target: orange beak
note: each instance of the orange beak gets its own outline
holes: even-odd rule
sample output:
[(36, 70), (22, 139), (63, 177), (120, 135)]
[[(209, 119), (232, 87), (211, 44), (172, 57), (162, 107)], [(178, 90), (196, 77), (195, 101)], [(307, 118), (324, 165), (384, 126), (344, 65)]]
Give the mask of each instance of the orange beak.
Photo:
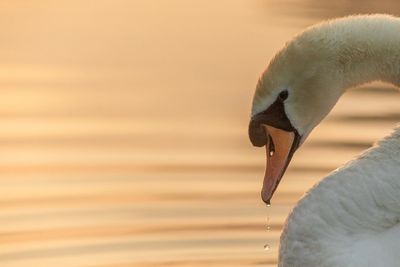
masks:
[(261, 193), (263, 201), (268, 205), (270, 204), (270, 201), (293, 155), (299, 144), (299, 140), (298, 136), (293, 132), (285, 131), (268, 125), (262, 124), (265, 129), (268, 136), (268, 140), (266, 144), (266, 167), (262, 191)]

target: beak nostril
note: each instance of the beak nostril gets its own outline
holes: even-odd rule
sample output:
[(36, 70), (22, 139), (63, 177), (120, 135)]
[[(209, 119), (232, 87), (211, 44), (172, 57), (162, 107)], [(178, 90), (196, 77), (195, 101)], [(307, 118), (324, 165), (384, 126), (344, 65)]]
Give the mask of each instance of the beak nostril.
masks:
[(269, 156), (272, 157), (274, 155), (275, 151), (275, 146), (272, 138), (271, 135), (268, 135), (269, 151)]

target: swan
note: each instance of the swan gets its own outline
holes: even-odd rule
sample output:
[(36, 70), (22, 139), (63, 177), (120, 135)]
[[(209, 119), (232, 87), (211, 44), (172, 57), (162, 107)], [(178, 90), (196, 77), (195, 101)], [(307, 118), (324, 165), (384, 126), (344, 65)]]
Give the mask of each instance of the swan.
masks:
[[(361, 84), (378, 80), (400, 87), (400, 18), (388, 15), (357, 15), (331, 20), (312, 26), (293, 38), (277, 53), (259, 79), (253, 99), (249, 131), (250, 140), (254, 146), (266, 146), (266, 158), (267, 164), (261, 194), (263, 201), (269, 203), (294, 153), (303, 143), (310, 133), (329, 112), (347, 89)], [(331, 173), (304, 195), (287, 218), (280, 240), (278, 267), (285, 267), (389, 267), (400, 266), (400, 126), (361, 155)]]

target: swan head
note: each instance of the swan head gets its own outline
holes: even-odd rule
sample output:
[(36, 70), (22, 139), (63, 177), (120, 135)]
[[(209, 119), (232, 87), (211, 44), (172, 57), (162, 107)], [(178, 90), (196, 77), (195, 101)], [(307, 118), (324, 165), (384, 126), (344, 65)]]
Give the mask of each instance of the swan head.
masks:
[(341, 94), (342, 79), (340, 66), (335, 59), (335, 48), (317, 41), (318, 34), (306, 32), (296, 38), (275, 56), (259, 80), (253, 100), (251, 120), (249, 126), (249, 137), (254, 146), (266, 146), (267, 163), (261, 195), (264, 202), (269, 203), (294, 153), (305, 140), (312, 130), (329, 112), (337, 101)]

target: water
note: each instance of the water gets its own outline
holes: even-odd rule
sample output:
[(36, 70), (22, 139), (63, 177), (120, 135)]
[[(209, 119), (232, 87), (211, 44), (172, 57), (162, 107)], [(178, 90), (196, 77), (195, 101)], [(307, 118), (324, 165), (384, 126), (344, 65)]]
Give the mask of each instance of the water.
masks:
[[(172, 0), (148, 1), (87, 1), (48, 1), (8, 1), (1, 4), (0, 51), (0, 184), (0, 266), (5, 267), (33, 266), (86, 267), (134, 267), (259, 266), (276, 266), (279, 237), (285, 218), (303, 193), (330, 171), (366, 148), (392, 128), (399, 115), (398, 95), (389, 89), (383, 91), (381, 84), (347, 93), (327, 120), (318, 127), (295, 156), (273, 199), (269, 212), (271, 229), (266, 231), (265, 222), (266, 210), (259, 196), (264, 171), (265, 149), (252, 148), (246, 134), (251, 100), (258, 76), (277, 50), (299, 30), (325, 18), (364, 11), (400, 10), (397, 2), (356, 1), (324, 4), (320, 1), (197, 1)], [(266, 242), (270, 246), (268, 253), (261, 249)]]

